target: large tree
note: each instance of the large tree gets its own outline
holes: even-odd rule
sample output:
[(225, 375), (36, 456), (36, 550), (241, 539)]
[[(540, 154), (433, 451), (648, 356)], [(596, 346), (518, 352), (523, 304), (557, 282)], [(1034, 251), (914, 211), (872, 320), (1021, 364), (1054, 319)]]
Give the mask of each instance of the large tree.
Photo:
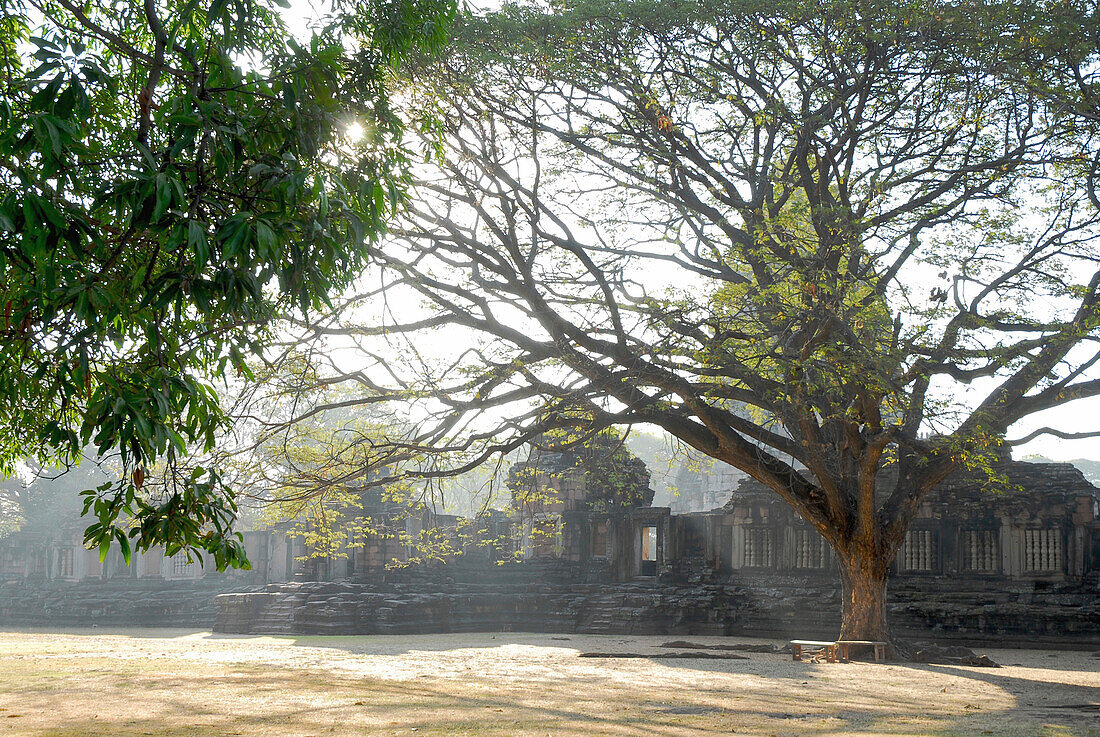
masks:
[[(428, 478), (466, 468), (566, 422), (595, 434), (607, 426), (648, 423), (763, 482), (817, 529), (837, 554), (843, 586), (842, 637), (886, 640), (886, 573), (924, 496), (956, 468), (989, 464), (1013, 423), (1034, 413), (1100, 394), (1100, 381), (1091, 377), (1100, 325), (1097, 213), (1082, 186), (1095, 150), (1075, 115), (1036, 87), (1037, 74), (1008, 73), (1043, 56), (1036, 8), (852, 2), (654, 2), (557, 3), (553, 11), (517, 6), (465, 23), (456, 48), (409, 79), (408, 108), (436, 122), (420, 128), (427, 157), (417, 174), (414, 203), (391, 237), (370, 248), (385, 307), (367, 290), (330, 321), (305, 327), (305, 334), (336, 341), (350, 335), (366, 348), (352, 363), (333, 358), (325, 381), (359, 387), (364, 393), (339, 405), (408, 401), (416, 430), (370, 450), (372, 461)], [(1095, 48), (1085, 44), (1060, 69), (1087, 76), (1096, 68)], [(1086, 22), (1070, 8), (1056, 17)]]
[[(98, 517), (85, 536), (104, 552), (113, 538), (124, 548), (166, 544), (169, 552), (202, 547), (222, 566), (247, 563), (233, 530), (234, 494), (215, 469), (186, 469), (177, 464), (189, 451), (209, 449), (224, 421), (215, 381), (228, 370), (248, 374), (245, 357), (270, 339), (270, 319), (289, 312), (304, 316), (328, 303), (328, 293), (344, 288), (365, 262), (367, 241), (376, 236), (402, 197), (406, 156), (398, 142), (400, 123), (388, 104), (393, 68), (412, 48), (437, 46), (454, 8), (450, 0), (336, 1), (315, 32), (294, 34), (267, 0), (91, 0), (0, 0), (0, 388), (0, 468), (10, 475), (21, 457), (47, 463), (77, 462), (86, 444), (117, 456), (124, 472), (118, 482), (88, 492), (86, 507)], [(146, 479), (156, 466), (166, 483), (151, 491)]]

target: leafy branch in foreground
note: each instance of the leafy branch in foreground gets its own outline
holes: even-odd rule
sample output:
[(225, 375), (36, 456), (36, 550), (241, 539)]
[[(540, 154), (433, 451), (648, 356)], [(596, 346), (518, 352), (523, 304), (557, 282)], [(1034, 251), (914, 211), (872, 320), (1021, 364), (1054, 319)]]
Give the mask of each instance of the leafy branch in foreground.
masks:
[[(85, 445), (119, 454), (123, 472), (119, 482), (88, 492), (84, 509), (98, 517), (85, 536), (105, 553), (112, 540), (141, 549), (164, 543), (170, 551), (206, 550), (219, 566), (248, 564), (238, 537), (233, 536), (234, 492), (215, 469), (183, 470), (178, 463), (192, 449), (210, 449), (225, 421), (214, 382), (231, 371), (248, 378), (247, 358), (272, 338), (272, 317), (290, 312), (304, 317), (329, 303), (329, 295), (347, 286), (367, 261), (367, 245), (403, 200), (408, 158), (399, 141), (402, 126), (388, 104), (393, 68), (413, 48), (437, 48), (455, 7), (447, 0), (404, 0), (394, 3), (336, 2), (334, 15), (307, 41), (297, 42), (275, 8), (253, 0), (186, 0), (72, 3), (67, 0), (0, 0), (0, 416), (0, 467), (10, 475), (20, 458), (76, 463)], [(154, 492), (144, 481), (158, 464), (167, 482)], [(365, 132), (361, 141), (351, 140), (345, 132), (353, 122)]]

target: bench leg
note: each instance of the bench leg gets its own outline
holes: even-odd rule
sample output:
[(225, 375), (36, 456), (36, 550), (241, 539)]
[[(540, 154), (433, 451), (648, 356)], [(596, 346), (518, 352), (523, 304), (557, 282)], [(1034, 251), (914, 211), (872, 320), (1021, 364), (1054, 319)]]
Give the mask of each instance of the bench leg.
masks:
[(885, 659), (885, 646), (881, 645), (874, 645), (874, 656), (876, 662), (883, 662)]
[(837, 647), (834, 643), (834, 645), (830, 645), (825, 647), (826, 660), (831, 663), (836, 662), (837, 658)]
[(838, 646), (839, 648), (839, 657), (842, 662), (850, 662), (850, 655), (849, 644), (843, 643)]
[(795, 644), (792, 647), (792, 655), (794, 661), (801, 661), (801, 645)]

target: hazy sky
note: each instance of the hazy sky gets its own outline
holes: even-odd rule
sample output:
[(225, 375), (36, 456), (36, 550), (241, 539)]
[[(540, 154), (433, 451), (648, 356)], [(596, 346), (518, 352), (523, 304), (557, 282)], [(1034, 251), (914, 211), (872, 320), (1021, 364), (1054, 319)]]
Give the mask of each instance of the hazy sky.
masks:
[[(1007, 436), (1011, 438), (1021, 437), (1036, 428), (1045, 426), (1052, 427), (1068, 432), (1081, 432), (1096, 431), (1100, 426), (1100, 397), (1079, 401), (1066, 407), (1039, 413), (1012, 427)], [(1064, 440), (1050, 436), (1044, 436), (1013, 450), (1014, 457), (1019, 458), (1028, 454), (1039, 454), (1055, 460), (1069, 460), (1081, 458), (1100, 461), (1100, 437), (1078, 440)]]

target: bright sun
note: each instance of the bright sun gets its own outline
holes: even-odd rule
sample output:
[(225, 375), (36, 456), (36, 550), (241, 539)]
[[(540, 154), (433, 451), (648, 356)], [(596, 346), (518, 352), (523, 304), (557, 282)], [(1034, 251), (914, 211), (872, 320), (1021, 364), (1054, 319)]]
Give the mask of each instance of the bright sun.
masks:
[(353, 142), (357, 142), (361, 140), (366, 132), (364, 128), (359, 122), (353, 122), (346, 127), (346, 135), (349, 140)]

